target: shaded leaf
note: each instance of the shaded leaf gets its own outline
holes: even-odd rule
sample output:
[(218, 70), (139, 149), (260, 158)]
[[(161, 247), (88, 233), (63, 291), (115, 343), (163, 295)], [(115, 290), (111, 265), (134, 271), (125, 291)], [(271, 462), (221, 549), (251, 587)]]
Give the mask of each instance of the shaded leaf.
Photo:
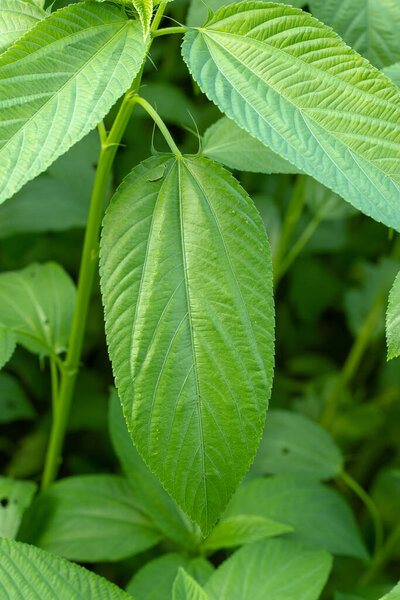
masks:
[[(54, 160), (85, 135), (104, 117), (117, 99), (126, 91), (144, 60), (146, 47), (139, 21), (129, 20), (119, 8), (92, 2), (84, 2), (69, 6), (54, 13), (39, 23), (18, 42), (0, 57), (0, 79), (1, 83), (0, 108), (0, 202), (10, 197), (28, 181), (46, 169)], [(40, 56), (41, 60), (35, 60), (36, 52)]]
[(321, 481), (337, 477), (341, 472), (343, 465), (343, 455), (328, 432), (310, 419), (300, 414), (291, 411), (281, 410), (271, 410), (268, 414), (263, 436), (254, 462), (251, 469), (252, 474), (291, 474)]
[(327, 580), (331, 567), (331, 557), (324, 551), (307, 550), (300, 545), (290, 541), (274, 539), (257, 542), (243, 547), (224, 562), (210, 579), (205, 588), (210, 600), (265, 600), (317, 600)]
[(226, 505), (252, 461), (262, 431), (272, 378), (274, 323), (270, 253), (267, 237), (260, 217), (250, 199), (230, 174), (217, 164), (203, 158), (187, 157), (177, 160), (163, 156), (149, 159), (134, 169), (118, 190), (106, 213), (101, 243), (101, 278), (108, 344), (117, 386), (129, 428), (139, 451), (174, 499), (207, 534)]
[(24, 513), (30, 504), (35, 493), (37, 486), (33, 481), (20, 481), (5, 477), (0, 477), (0, 537), (9, 538), (15, 538), (17, 534)]
[(304, 186), (304, 197), (305, 203), (311, 212), (322, 220), (333, 220), (345, 218), (357, 214), (356, 210), (342, 198), (331, 190), (320, 183), (311, 177), (307, 177)]
[[(400, 522), (399, 505), (400, 507), (400, 469), (392, 468), (386, 468), (379, 473), (374, 482), (372, 490), (372, 495), (384, 522), (392, 528), (397, 526)], [(398, 553), (400, 556), (400, 548)]]
[(388, 307), (386, 317), (386, 332), (388, 352), (388, 360), (400, 356), (400, 271), (396, 277), (389, 294)]
[(42, 19), (46, 16), (46, 12), (34, 2), (30, 0), (0, 0), (0, 53), (4, 51)]
[(397, 87), (400, 87), (400, 62), (398, 62), (385, 68), (383, 71), (387, 77), (389, 77)]
[(61, 266), (55, 263), (50, 262), (42, 264), (34, 263), (18, 271), (12, 271), (0, 274), (0, 322), (12, 330), (16, 335), (18, 342), (32, 352), (44, 355), (51, 353), (60, 353), (66, 350), (75, 302), (75, 287), (70, 277)]
[(257, 541), (262, 539), (276, 536), (293, 531), (293, 528), (287, 525), (255, 515), (238, 515), (221, 520), (214, 528), (211, 533), (205, 540), (202, 545), (203, 550), (208, 551), (213, 551), (224, 548), (230, 548)]
[(130, 596), (111, 583), (89, 571), (54, 555), (29, 545), (5, 539), (0, 539), (0, 595), (10, 600), (18, 600), (22, 598), (36, 598), (40, 590), (40, 600), (86, 600), (97, 598), (104, 600), (132, 600)]
[(0, 373), (0, 423), (9, 423), (21, 419), (31, 419), (35, 417), (35, 412), (24, 390), (16, 378), (10, 374), (6, 373)]
[(398, 583), (393, 590), (383, 597), (381, 600), (400, 600), (400, 583)]
[(349, 556), (366, 559), (368, 555), (360, 537), (355, 520), (348, 506), (342, 497), (334, 491), (318, 483), (290, 476), (285, 475), (261, 479), (256, 479), (242, 486), (235, 495), (226, 512), (227, 517), (246, 514), (259, 515), (290, 525), (294, 530), (293, 534), (287, 534), (290, 538), (310, 547), (326, 550), (334, 554)]
[(73, 560), (88, 562), (119, 560), (140, 552), (158, 543), (161, 538), (160, 534), (142, 511), (141, 506), (135, 495), (135, 490), (128, 480), (113, 475), (87, 475), (67, 478), (54, 483), (37, 497), (26, 514), (20, 532), (20, 539)]
[(274, 173), (299, 173), (298, 169), (283, 159), (263, 144), (257, 139), (248, 134), (245, 130), (240, 128), (233, 120), (223, 117), (208, 128), (204, 135), (202, 146), (202, 154), (225, 165), (232, 169), (237, 169), (241, 171), (246, 171), (269, 174)]
[(194, 78), (209, 98), (224, 112), (255, 137), (298, 168), (332, 189), (364, 213), (390, 226), (400, 230), (400, 144), (399, 140), (400, 94), (390, 80), (347, 46), (332, 29), (322, 24), (307, 13), (285, 5), (259, 2), (242, 2), (218, 10), (204, 28), (187, 31), (182, 48), (183, 56)]

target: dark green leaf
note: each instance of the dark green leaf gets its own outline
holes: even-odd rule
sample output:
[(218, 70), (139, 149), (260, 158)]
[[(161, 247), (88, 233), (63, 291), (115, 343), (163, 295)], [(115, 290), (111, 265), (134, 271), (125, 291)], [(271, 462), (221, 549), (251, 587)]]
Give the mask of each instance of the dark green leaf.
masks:
[[(4, 477), (0, 477), (0, 537), (9, 538), (15, 538), (17, 534), (24, 512), (29, 506), (36, 491), (37, 486), (34, 482), (28, 481), (20, 481)], [(0, 581), (0, 590), (1, 588), (1, 579)]]

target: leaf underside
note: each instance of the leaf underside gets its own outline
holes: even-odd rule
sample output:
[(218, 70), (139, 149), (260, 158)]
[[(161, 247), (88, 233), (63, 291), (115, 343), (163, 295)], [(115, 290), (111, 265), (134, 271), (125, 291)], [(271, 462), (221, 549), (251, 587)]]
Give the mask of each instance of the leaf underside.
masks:
[(187, 157), (178, 161), (164, 156), (149, 159), (132, 171), (117, 192), (105, 216), (101, 248), (101, 278), (108, 344), (117, 386), (128, 425), (139, 452), (175, 500), (191, 518), (199, 524), (204, 534), (208, 533), (246, 472), (255, 453), (262, 431), (272, 378), (274, 323), (270, 255), (267, 238), (260, 218), (251, 201), (231, 175), (218, 165), (204, 158)]
[(144, 60), (146, 47), (140, 22), (127, 19), (118, 8), (91, 2), (84, 2), (69, 6), (54, 13), (39, 23), (18, 42), (0, 57), (0, 202), (11, 196), (28, 181), (43, 171), (59, 156), (97, 125), (115, 102), (128, 88)]
[(0, 53), (3, 52), (12, 44), (45, 17), (45, 11), (31, 0), (0, 0)]
[(242, 2), (219, 9), (205, 27), (187, 31), (182, 49), (183, 56), (194, 78), (206, 94), (228, 116), (282, 157), (335, 191), (362, 212), (400, 231), (400, 94), (391, 81), (345, 44), (335, 32), (306, 13), (288, 6), (261, 2)]

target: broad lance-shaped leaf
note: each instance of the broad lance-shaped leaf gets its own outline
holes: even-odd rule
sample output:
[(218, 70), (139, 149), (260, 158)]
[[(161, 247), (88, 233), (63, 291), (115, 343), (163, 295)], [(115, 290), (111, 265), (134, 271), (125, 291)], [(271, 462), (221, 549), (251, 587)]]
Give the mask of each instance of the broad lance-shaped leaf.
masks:
[(226, 114), (255, 137), (303, 171), (325, 184), (366, 214), (400, 231), (400, 93), (391, 81), (346, 45), (334, 31), (305, 12), (285, 5), (260, 2), (242, 2), (218, 10), (204, 28), (189, 30), (185, 35), (182, 51), (191, 73), (202, 89)]
[(388, 352), (388, 360), (400, 356), (400, 271), (397, 275), (392, 287), (390, 291), (386, 319), (386, 332)]
[(31, 179), (43, 171), (59, 156), (91, 130), (104, 117), (115, 102), (128, 88), (145, 58), (146, 46), (140, 21), (128, 20), (119, 8), (92, 2), (85, 2), (69, 6), (54, 13), (34, 27), (16, 44), (0, 56), (0, 201), (4, 201)]
[(400, 3), (395, 0), (311, 0), (309, 4), (313, 15), (317, 18), (333, 28), (345, 41), (351, 47), (364, 56), (376, 67), (382, 68), (400, 60), (400, 42), (398, 34), (400, 27)]
[(283, 159), (255, 138), (250, 135), (233, 121), (227, 117), (223, 117), (208, 128), (204, 136), (202, 146), (202, 153), (206, 156), (223, 164), (231, 168), (246, 171), (270, 174), (273, 173), (299, 173), (298, 169)]
[(46, 16), (46, 12), (34, 2), (30, 0), (0, 0), (0, 53), (7, 49), (8, 47), (21, 37), (30, 29)]
[(69, 562), (55, 555), (26, 544), (5, 539), (0, 539), (0, 597), (9, 600), (33, 599), (52, 600), (132, 600), (131, 596), (101, 577), (75, 564)]
[(178, 572), (177, 576), (174, 582), (172, 593), (172, 600), (209, 600), (207, 594), (199, 584), (181, 567)]
[(101, 246), (101, 277), (108, 344), (117, 386), (128, 425), (138, 450), (171, 495), (189, 516), (199, 524), (204, 534), (208, 533), (249, 467), (261, 436), (273, 373), (274, 322), (270, 252), (267, 237), (260, 217), (250, 199), (232, 176), (219, 165), (205, 158), (187, 157), (178, 160), (165, 156), (149, 159), (134, 169), (118, 190), (106, 213)]

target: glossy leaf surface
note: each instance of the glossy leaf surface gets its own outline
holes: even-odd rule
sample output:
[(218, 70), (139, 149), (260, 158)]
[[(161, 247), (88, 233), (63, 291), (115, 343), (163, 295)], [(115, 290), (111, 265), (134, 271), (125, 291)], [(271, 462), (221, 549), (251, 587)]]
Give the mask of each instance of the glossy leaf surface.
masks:
[(0, 202), (11, 196), (28, 181), (46, 169), (54, 160), (85, 135), (104, 117), (115, 102), (128, 88), (144, 60), (146, 47), (141, 26), (138, 21), (128, 20), (118, 8), (93, 2), (84, 2), (69, 6), (54, 13), (39, 23), (16, 44), (0, 57), (0, 80), (1, 84), (0, 105)]
[(288, 6), (261, 2), (242, 2), (219, 9), (205, 27), (187, 31), (182, 49), (183, 56), (194, 78), (210, 99), (239, 125), (298, 168), (332, 189), (364, 213), (400, 231), (400, 94), (390, 80), (347, 46), (335, 32), (306, 13)]
[(77, 565), (71, 563), (59, 557), (29, 545), (5, 539), (0, 539), (0, 596), (9, 600), (33, 599), (48, 600), (87, 600), (91, 599), (112, 600), (133, 600), (130, 596), (101, 577)]
[(203, 158), (188, 157), (177, 160), (164, 156), (147, 160), (131, 172), (117, 192), (106, 214), (101, 244), (101, 277), (108, 344), (117, 386), (129, 428), (139, 451), (174, 499), (200, 526), (204, 534), (208, 533), (246, 472), (254, 456), (262, 431), (272, 378), (274, 325), (270, 252), (267, 237), (260, 217), (250, 199), (230, 174), (217, 164)]

